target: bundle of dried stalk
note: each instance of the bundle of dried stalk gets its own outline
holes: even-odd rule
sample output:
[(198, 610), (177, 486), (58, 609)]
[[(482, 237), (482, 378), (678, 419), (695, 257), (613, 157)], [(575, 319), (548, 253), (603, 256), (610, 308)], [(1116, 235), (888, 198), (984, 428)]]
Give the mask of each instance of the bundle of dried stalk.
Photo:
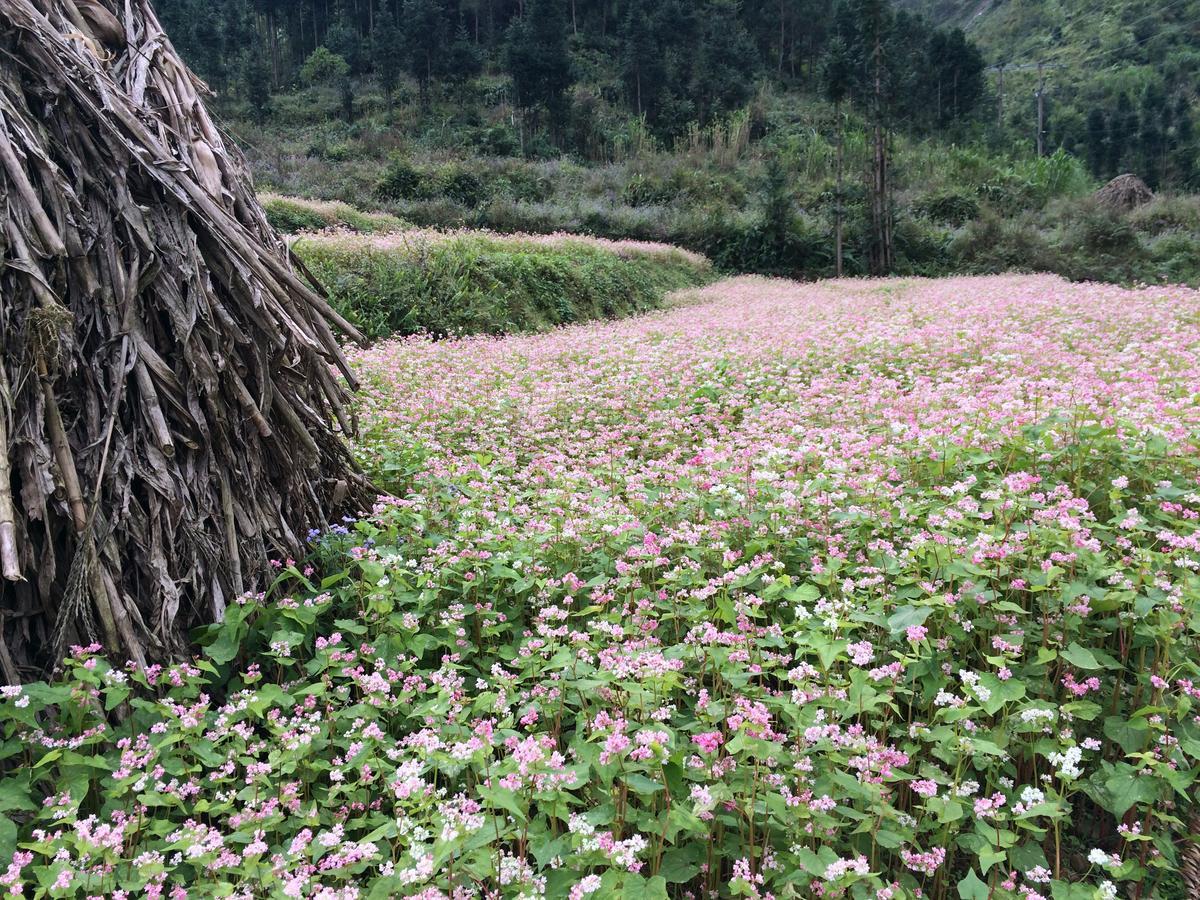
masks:
[(1188, 814), (1187, 825), (1189, 834), (1183, 837), (1180, 857), (1180, 872), (1189, 898), (1200, 898), (1200, 811), (1193, 807)]
[(334, 332), (358, 335), (322, 298), (265, 220), (240, 155), (224, 143), (200, 100), (204, 88), (180, 61), (146, 0), (3, 0), (0, 14), (0, 353), (0, 676), (14, 682), (52, 666), (69, 643), (97, 641), (130, 659), (164, 658), (185, 648), (188, 628), (218, 619), (234, 595), (261, 587), (271, 556), (298, 552), (308, 527), (366, 499), (369, 486), (354, 467), (338, 432), (351, 430), (337, 368), (354, 384)]
[(1095, 193), (1096, 200), (1103, 206), (1119, 212), (1127, 212), (1154, 200), (1154, 195), (1150, 188), (1135, 174), (1125, 173), (1113, 179)]

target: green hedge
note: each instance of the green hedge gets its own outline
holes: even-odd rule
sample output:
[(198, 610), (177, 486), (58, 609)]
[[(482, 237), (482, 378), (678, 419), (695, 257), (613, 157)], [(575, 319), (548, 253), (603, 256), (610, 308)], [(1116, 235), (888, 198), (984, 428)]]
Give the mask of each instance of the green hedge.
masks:
[(309, 237), (297, 241), (294, 249), (330, 294), (335, 306), (371, 339), (424, 332), (439, 336), (482, 333), (495, 334), (538, 330), (591, 319), (612, 318), (653, 309), (672, 291), (703, 284), (712, 278), (711, 266), (693, 256), (669, 252), (622, 252), (585, 242), (563, 241), (555, 244), (467, 235), (398, 237), (385, 240)]

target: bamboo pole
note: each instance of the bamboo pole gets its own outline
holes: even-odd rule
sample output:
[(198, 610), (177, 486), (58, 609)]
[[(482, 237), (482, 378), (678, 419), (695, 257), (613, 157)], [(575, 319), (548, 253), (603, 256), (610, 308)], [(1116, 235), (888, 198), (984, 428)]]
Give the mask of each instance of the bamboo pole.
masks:
[(11, 396), (3, 367), (0, 365), (0, 574), (8, 581), (24, 581), (16, 539), (16, 514), (11, 489), (11, 468), (8, 452), (10, 430), (8, 424), (11, 406)]

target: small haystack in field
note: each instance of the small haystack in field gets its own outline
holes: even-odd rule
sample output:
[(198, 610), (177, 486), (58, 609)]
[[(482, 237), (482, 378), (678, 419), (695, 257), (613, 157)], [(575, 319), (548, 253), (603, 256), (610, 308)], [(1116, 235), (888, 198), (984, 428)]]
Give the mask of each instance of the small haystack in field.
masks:
[(324, 522), (337, 507), (360, 502), (368, 491), (337, 432), (351, 428), (337, 367), (353, 382), (334, 332), (356, 333), (301, 276), (257, 203), (242, 158), (222, 140), (200, 99), (204, 89), (178, 58), (147, 0), (3, 0), (0, 17), (0, 366), (0, 680), (24, 680), (57, 662), (68, 643), (102, 642), (117, 660), (170, 656), (184, 648), (188, 628), (217, 619), (239, 593), (263, 587), (271, 556), (300, 553), (307, 528)]
[(1126, 173), (1116, 177), (1095, 193), (1095, 199), (1107, 208), (1117, 211), (1126, 212), (1150, 202), (1155, 197), (1150, 188), (1136, 175)]

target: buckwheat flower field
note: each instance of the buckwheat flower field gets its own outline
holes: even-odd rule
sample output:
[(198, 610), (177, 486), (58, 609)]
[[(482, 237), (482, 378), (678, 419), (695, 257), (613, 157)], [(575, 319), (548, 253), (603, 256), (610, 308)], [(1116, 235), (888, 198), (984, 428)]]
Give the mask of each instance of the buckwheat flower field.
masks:
[(233, 606), (192, 663), (141, 670), (79, 646), (58, 681), (2, 689), (0, 884), (13, 895), (77, 897), (769, 898), (1098, 900), (1192, 897), (1182, 866), (1200, 767), (1200, 662), (1196, 650), (1200, 547), (1200, 293), (1069, 284), (1047, 276), (801, 285), (746, 278), (713, 285), (663, 313), (526, 337), (382, 343), (356, 359), (364, 380), (362, 461), (392, 493), (362, 516), (311, 534), (312, 559), (279, 561), (275, 587)]

